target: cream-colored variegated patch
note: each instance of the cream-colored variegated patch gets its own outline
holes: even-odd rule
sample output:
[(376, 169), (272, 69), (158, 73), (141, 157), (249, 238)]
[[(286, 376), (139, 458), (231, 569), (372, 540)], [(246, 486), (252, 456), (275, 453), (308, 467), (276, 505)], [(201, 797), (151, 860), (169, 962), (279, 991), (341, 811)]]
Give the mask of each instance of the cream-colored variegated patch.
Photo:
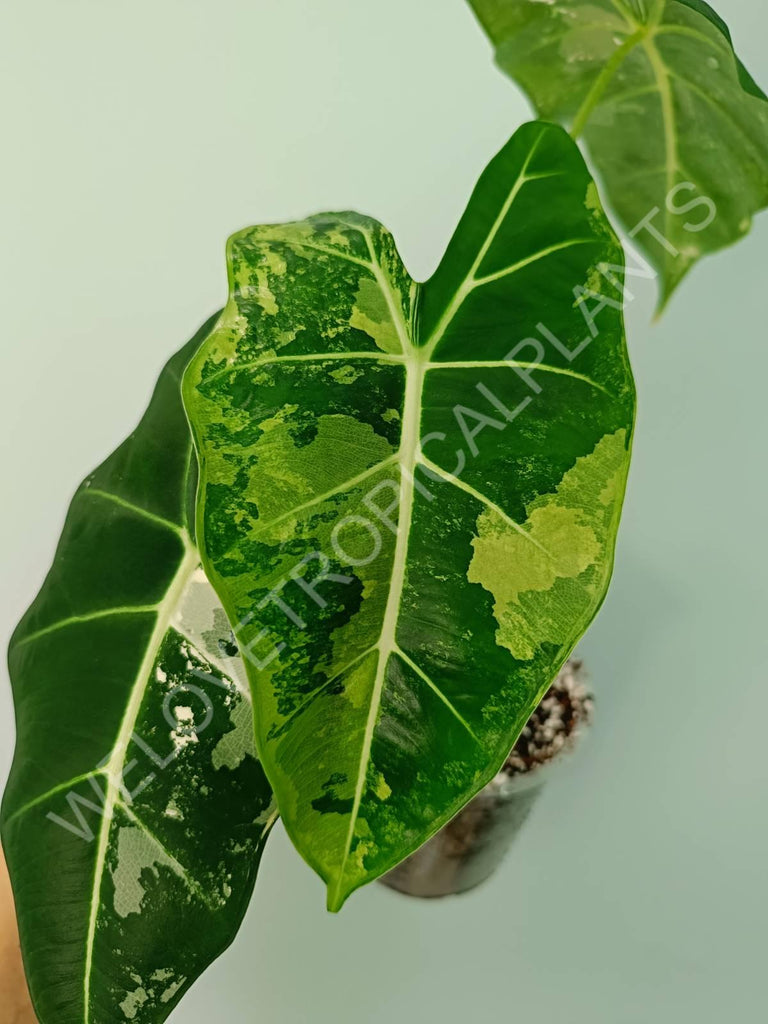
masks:
[(118, 836), (116, 866), (111, 870), (114, 887), (114, 908), (119, 917), (124, 918), (133, 913), (140, 913), (145, 892), (140, 880), (143, 871), (148, 870), (156, 872), (159, 866), (165, 866), (176, 870), (176, 866), (171, 858), (166, 855), (156, 842), (139, 827), (128, 826), (120, 828)]
[(251, 699), (243, 663), (237, 651), (236, 642), (226, 615), (214, 590), (208, 581), (202, 568), (197, 569), (182, 595), (171, 623), (173, 629), (191, 645), (196, 656), (216, 669), (224, 676), (224, 681), (230, 681), (247, 702)]
[(238, 696), (237, 701), (230, 711), (230, 718), (232, 725), (232, 730), (223, 735), (212, 752), (212, 763), (215, 769), (225, 767), (234, 771), (247, 756), (256, 757), (253, 729), (253, 717), (251, 707), (243, 698)]
[(477, 519), (477, 537), (472, 541), (474, 552), (468, 571), (468, 581), (481, 585), (494, 596), (494, 615), (498, 623), (497, 642), (508, 649), (518, 660), (532, 660), (542, 643), (567, 644), (578, 631), (600, 597), (612, 562), (613, 524), (620, 511), (629, 459), (624, 429), (603, 438), (590, 455), (577, 459), (554, 493), (537, 498), (528, 508), (528, 518), (520, 530), (492, 509), (484, 510)]
[(140, 1010), (148, 1000), (148, 995), (146, 990), (140, 986), (127, 994), (119, 1006), (127, 1020), (134, 1020)]

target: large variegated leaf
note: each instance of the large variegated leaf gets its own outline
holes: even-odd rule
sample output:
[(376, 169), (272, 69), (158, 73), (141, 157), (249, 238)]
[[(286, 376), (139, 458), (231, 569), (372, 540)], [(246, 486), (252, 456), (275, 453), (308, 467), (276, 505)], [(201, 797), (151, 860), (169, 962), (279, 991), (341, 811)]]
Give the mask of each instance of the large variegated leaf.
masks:
[(608, 198), (638, 245), (644, 249), (659, 273), (662, 306), (698, 259), (736, 241), (749, 230), (753, 215), (768, 205), (768, 100), (736, 57), (726, 25), (704, 1), (695, 0), (469, 0), (496, 48), (497, 63), (524, 88), (541, 116), (573, 125), (574, 136), (583, 135), (594, 164), (603, 177)]
[(73, 500), (53, 565), (43, 588), (13, 637), (9, 656), (18, 724), (16, 756), (2, 807), (2, 837), (12, 877), (29, 986), (41, 1024), (105, 1024), (124, 1020), (144, 1024), (163, 1022), (194, 979), (233, 939), (248, 903), (271, 818), (271, 792), (252, 746), (252, 712), (236, 674), (242, 670), (225, 616), (203, 574), (187, 522), (188, 497), (195, 491), (196, 467), (179, 392), (179, 377), (206, 328), (167, 365), (144, 420), (121, 448), (84, 482)]
[[(438, 271), (425, 286), (411, 281), (388, 233), (375, 221), (352, 213), (321, 215), (300, 223), (248, 229), (229, 240), (229, 305), (185, 374), (183, 391), (202, 466), (197, 526), (206, 570), (237, 631), (253, 688), (257, 745), (287, 828), (298, 849), (329, 884), (328, 907), (337, 910), (350, 892), (393, 866), (448, 820), (498, 769), (523, 725), (601, 602), (608, 582), (628, 463), (634, 396), (624, 342), (620, 300), (622, 255), (577, 147), (560, 127), (533, 123), (521, 129), (486, 170)], [(600, 299), (600, 263), (612, 265)]]

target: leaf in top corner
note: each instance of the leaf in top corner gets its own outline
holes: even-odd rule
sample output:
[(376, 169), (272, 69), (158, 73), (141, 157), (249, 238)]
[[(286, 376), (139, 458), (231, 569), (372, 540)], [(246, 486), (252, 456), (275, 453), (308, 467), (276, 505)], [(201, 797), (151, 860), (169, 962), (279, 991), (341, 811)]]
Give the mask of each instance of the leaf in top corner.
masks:
[(353, 213), (320, 215), (299, 223), (250, 228), (232, 237), (228, 247), (230, 298), (221, 319), (190, 364), (182, 387), (202, 466), (196, 526), (207, 573), (235, 627), (253, 691), (257, 746), (291, 839), (328, 885), (328, 906), (335, 911), (353, 890), (387, 871), (439, 829), (493, 775), (602, 600), (608, 583), (629, 458), (635, 396), (625, 348), (621, 308), (622, 251), (605, 218), (580, 151), (560, 127), (537, 123), (523, 127), (486, 169), (435, 277), (422, 286), (410, 279), (389, 233), (376, 221)]
[(603, 180), (606, 194), (633, 240), (646, 253), (660, 276), (660, 306), (664, 305), (683, 278), (701, 257), (734, 243), (749, 231), (753, 216), (768, 205), (768, 100), (736, 56), (727, 26), (704, 0), (469, 0), (495, 48), (498, 65), (526, 90), (540, 116), (573, 126), (574, 134), (584, 136), (591, 159)]
[(102, 1024), (126, 1020), (138, 1024), (161, 1024), (207, 965), (233, 940), (248, 904), (271, 818), (271, 792), (252, 745), (252, 715), (230, 626), (201, 569), (186, 515), (196, 482), (196, 464), (179, 391), (180, 375), (207, 331), (207, 325), (165, 367), (145, 417), (127, 441), (83, 483), (73, 499), (53, 565), (41, 591), (14, 634), (8, 655), (17, 716), (17, 748), (2, 807), (2, 838), (12, 879), (29, 986), (40, 1024)]

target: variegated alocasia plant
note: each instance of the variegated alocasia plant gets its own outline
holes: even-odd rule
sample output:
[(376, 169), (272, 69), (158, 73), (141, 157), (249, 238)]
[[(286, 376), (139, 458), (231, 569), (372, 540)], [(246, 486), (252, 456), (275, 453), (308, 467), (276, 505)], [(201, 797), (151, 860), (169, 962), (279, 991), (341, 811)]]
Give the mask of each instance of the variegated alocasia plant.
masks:
[[(605, 597), (631, 453), (635, 397), (622, 326), (624, 259), (580, 152), (562, 127), (538, 121), (521, 129), (486, 169), (436, 273), (423, 285), (411, 280), (385, 228), (355, 213), (321, 215), (298, 223), (247, 229), (230, 239), (228, 306), (167, 365), (142, 424), (76, 492), (49, 578), (11, 640), (10, 667), (17, 709), (18, 744), (0, 816), (30, 988), (41, 1024), (160, 1023), (239, 928), (277, 805), (296, 847), (327, 882), (330, 909), (419, 847), (491, 778)], [(698, 258), (737, 239), (768, 200), (768, 102), (734, 54), (727, 28), (703, 0), (470, 0), (496, 46), (499, 63), (526, 89), (542, 116), (568, 124), (586, 146), (625, 225), (653, 225), (637, 237), (661, 272), (663, 302)], [(691, 229), (684, 216), (703, 204), (708, 216)]]
[(248, 229), (231, 238), (228, 249), (230, 293), (227, 309), (186, 370), (183, 392), (201, 463), (197, 529), (204, 567), (237, 633), (253, 692), (257, 748), (293, 843), (328, 884), (328, 906), (336, 911), (353, 890), (394, 866), (452, 817), (497, 771), (531, 713), (600, 605), (608, 584), (627, 473), (634, 413), (634, 390), (624, 342), (621, 299), (622, 253), (577, 146), (560, 127), (537, 122), (523, 127), (485, 170), (436, 274), (423, 285), (410, 279), (386, 230), (374, 220), (351, 213), (321, 215), (299, 223)]
[(698, 0), (468, 0), (495, 46), (497, 64), (526, 90), (540, 116), (571, 126), (574, 137), (582, 137), (610, 201), (637, 245), (643, 249), (660, 275), (660, 302), (663, 307), (679, 283), (700, 258), (734, 242), (748, 232), (754, 214), (768, 206), (768, 99), (735, 55), (728, 27), (706, 2)]
[(52, 568), (39, 595), (14, 634), (8, 656), (17, 712), (17, 751), (2, 807), (2, 839), (13, 883), (28, 982), (40, 1024), (102, 1024), (120, 1020), (155, 1024), (165, 1019), (197, 976), (234, 938), (250, 897), (264, 843), (274, 816), (270, 789), (253, 750), (251, 709), (230, 627), (201, 569), (188, 511), (194, 501), (197, 470), (179, 391), (179, 376), (211, 325), (207, 326), (167, 364), (144, 419), (128, 440), (84, 482), (74, 497)]
[[(411, 281), (382, 225), (353, 213), (243, 231), (229, 242), (229, 304), (167, 366), (138, 430), (77, 490), (50, 574), (11, 642), (10, 667), (17, 709), (18, 746), (2, 809), (2, 836), (14, 886), (27, 974), (40, 1024), (162, 1023), (206, 965), (233, 939), (242, 918), (277, 805), (298, 848), (329, 884), (329, 908), (338, 909), (351, 891), (392, 867), (436, 831), (497, 771), (530, 714), (600, 605), (608, 584), (629, 461), (635, 402), (622, 321), (623, 256), (577, 146), (560, 127), (535, 122), (522, 128), (486, 169), (436, 274), (425, 285)], [(201, 481), (179, 387), (185, 370), (183, 392), (197, 445)]]

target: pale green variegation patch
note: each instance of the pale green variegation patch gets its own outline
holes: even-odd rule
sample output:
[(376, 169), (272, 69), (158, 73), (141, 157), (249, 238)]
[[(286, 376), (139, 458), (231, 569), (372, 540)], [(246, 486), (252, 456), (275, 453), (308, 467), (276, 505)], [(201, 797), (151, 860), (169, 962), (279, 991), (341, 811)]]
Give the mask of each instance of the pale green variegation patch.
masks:
[(616, 515), (625, 487), (628, 466), (625, 429), (603, 438), (592, 453), (577, 460), (553, 493), (539, 497), (530, 506), (521, 530), (512, 528), (495, 510), (486, 510), (478, 517), (478, 535), (472, 542), (474, 553), (468, 576), (471, 583), (478, 583), (495, 596), (494, 615), (498, 623), (497, 640), (520, 661), (531, 660), (544, 642), (568, 646), (581, 631), (576, 625), (590, 616), (596, 598), (604, 593), (611, 567), (611, 549), (616, 528)]
[(705, 1), (698, 0), (468, 0), (494, 45), (498, 65), (525, 89), (540, 116), (572, 126), (574, 136), (584, 138), (590, 157), (604, 182), (606, 194), (636, 244), (646, 252), (660, 276), (662, 306), (698, 259), (740, 239), (750, 228), (754, 214), (768, 206), (768, 101), (736, 56), (727, 26)]
[(377, 346), (384, 352), (395, 353), (402, 351), (396, 325), (393, 321), (385, 292), (376, 279), (361, 279), (350, 321), (350, 326), (361, 330), (373, 339)]
[(114, 854), (114, 862), (109, 868), (113, 885), (113, 908), (118, 917), (125, 918), (132, 914), (140, 914), (145, 891), (141, 883), (142, 872), (148, 871), (158, 876), (157, 868), (164, 866), (176, 871), (176, 862), (153, 837), (140, 827), (131, 825), (118, 828)]
[(253, 718), (249, 702), (240, 698), (234, 705), (230, 711), (231, 729), (222, 736), (212, 753), (212, 763), (215, 770), (224, 767), (234, 771), (247, 757), (256, 757), (253, 733)]
[[(485, 171), (436, 275), (423, 286), (411, 281), (386, 230), (374, 220), (351, 213), (321, 215), (298, 224), (251, 228), (232, 237), (228, 249), (230, 296), (224, 313), (185, 373), (183, 392), (202, 467), (196, 526), (206, 571), (236, 629), (253, 693), (257, 745), (291, 839), (328, 884), (328, 907), (338, 909), (350, 892), (395, 865), (451, 817), (491, 777), (602, 599), (611, 567), (634, 415), (634, 393), (621, 320), (621, 249), (596, 200), (594, 185), (575, 144), (555, 125), (533, 124), (522, 128)], [(617, 282), (592, 295), (602, 262), (617, 267)], [(558, 589), (567, 583), (578, 596), (563, 603)]]

